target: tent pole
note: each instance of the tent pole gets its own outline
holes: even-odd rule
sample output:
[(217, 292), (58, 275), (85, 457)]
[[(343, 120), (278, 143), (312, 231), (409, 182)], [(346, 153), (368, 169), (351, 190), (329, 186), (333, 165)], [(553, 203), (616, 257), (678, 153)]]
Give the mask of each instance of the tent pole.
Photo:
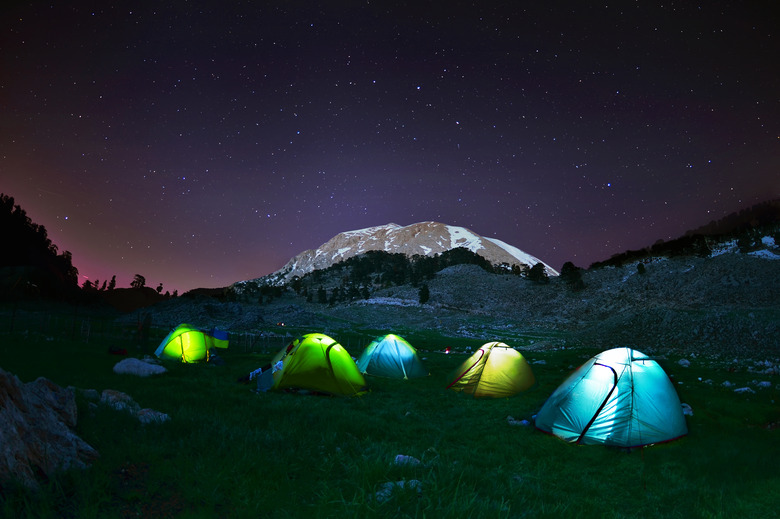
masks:
[(615, 389), (616, 388), (618, 379), (616, 371), (610, 366), (597, 362), (593, 364), (605, 367), (611, 370), (614, 378), (613, 385), (609, 392), (599, 407), (578, 438), (576, 442), (578, 444), (580, 444), (585, 435), (596, 419), (605, 406)]

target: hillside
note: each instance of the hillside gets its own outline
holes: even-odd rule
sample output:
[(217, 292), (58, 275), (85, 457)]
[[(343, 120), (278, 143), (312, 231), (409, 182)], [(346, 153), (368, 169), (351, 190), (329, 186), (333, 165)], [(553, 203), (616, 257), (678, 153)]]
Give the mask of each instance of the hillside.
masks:
[(692, 230), (686, 231), (685, 236), (701, 235), (708, 236), (733, 236), (758, 228), (774, 225), (780, 222), (780, 198), (763, 202), (737, 212), (732, 213), (718, 220), (714, 220), (704, 225)]
[[(232, 331), (268, 328), (276, 323), (314, 331), (361, 330), (435, 330), (445, 336), (469, 337), (480, 340), (522, 341), (535, 336), (532, 348), (588, 347), (597, 348), (631, 345), (647, 353), (678, 352), (732, 357), (780, 355), (780, 255), (773, 241), (761, 254), (744, 254), (735, 249), (709, 257), (685, 256), (655, 259), (646, 263), (581, 271), (584, 288), (574, 291), (560, 277), (538, 285), (516, 275), (491, 273), (475, 264), (460, 264), (443, 269), (427, 281), (431, 298), (424, 304), (419, 304), (419, 288), (410, 284), (375, 287), (369, 298), (334, 304), (314, 302), (288, 288), (259, 303), (247, 300), (220, 302), (215, 300), (178, 298), (153, 307), (154, 323), (172, 326), (184, 321), (207, 327), (216, 325)], [(337, 286), (345, 273), (334, 273), (320, 281), (326, 286)]]

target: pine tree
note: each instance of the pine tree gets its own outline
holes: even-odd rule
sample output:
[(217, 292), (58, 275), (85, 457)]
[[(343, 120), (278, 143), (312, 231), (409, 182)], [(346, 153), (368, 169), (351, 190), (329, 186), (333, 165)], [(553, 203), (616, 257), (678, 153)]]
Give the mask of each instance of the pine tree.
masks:
[(139, 274), (136, 274), (133, 280), (130, 285), (131, 288), (143, 288), (146, 286), (146, 282), (145, 277)]
[(548, 283), (549, 279), (543, 264), (541, 263), (537, 263), (527, 272), (527, 279), (536, 283)]
[(430, 298), (430, 292), (427, 283), (423, 283), (419, 290), (419, 303), (421, 304), (425, 304)]
[(582, 279), (582, 270), (571, 262), (566, 262), (562, 267), (560, 274), (560, 279), (564, 281), (569, 289), (574, 290), (581, 290), (585, 287), (584, 282)]

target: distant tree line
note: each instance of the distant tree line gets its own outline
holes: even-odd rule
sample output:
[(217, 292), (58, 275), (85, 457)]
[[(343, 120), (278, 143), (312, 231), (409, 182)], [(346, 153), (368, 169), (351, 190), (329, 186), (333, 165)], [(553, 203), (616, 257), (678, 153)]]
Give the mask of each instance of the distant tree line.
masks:
[(629, 250), (612, 256), (607, 260), (593, 263), (589, 268), (598, 268), (608, 266), (618, 266), (648, 259), (652, 257), (668, 257), (691, 256), (709, 257), (712, 252), (711, 248), (713, 243), (735, 239), (740, 251), (744, 253), (756, 250), (762, 246), (761, 239), (767, 235), (773, 236), (776, 243), (780, 243), (780, 200), (771, 200), (731, 214), (687, 233), (681, 237), (670, 241), (658, 240), (651, 246), (636, 250)]
[(706, 257), (711, 255), (710, 240), (706, 237), (702, 235), (691, 235), (682, 237), (669, 241), (659, 240), (651, 246), (636, 250), (630, 250), (613, 255), (609, 259), (602, 261), (593, 263), (590, 268), (600, 268), (608, 266), (623, 266), (623, 264), (646, 260), (651, 257), (666, 257), (695, 256)]
[[(493, 273), (495, 268), (484, 258), (464, 248), (456, 248), (434, 256), (417, 255), (410, 257), (402, 253), (390, 253), (383, 251), (368, 251), (363, 254), (349, 258), (324, 269), (313, 271), (294, 284), (298, 285), (308, 301), (314, 301), (324, 304), (333, 304), (369, 298), (373, 289), (409, 284), (420, 289), (420, 300), (428, 301), (429, 295), (425, 281), (432, 279), (436, 273), (448, 267), (460, 264), (473, 264)], [(322, 285), (335, 279), (339, 282), (328, 291)]]
[(720, 219), (711, 221), (707, 224), (696, 229), (687, 231), (686, 236), (696, 235), (729, 237), (738, 238), (750, 233), (748, 231), (764, 228), (780, 223), (780, 199), (772, 199), (730, 214)]
[[(11, 196), (0, 193), (0, 235), (4, 244), (0, 249), (0, 297), (27, 298), (42, 297), (65, 300), (72, 302), (93, 302), (100, 292), (112, 292), (116, 287), (116, 274), (109, 280), (85, 280), (81, 286), (78, 285), (78, 270), (72, 263), (72, 256), (69, 251), (59, 252), (58, 248), (50, 239), (44, 226), (33, 222)], [(130, 285), (131, 288), (144, 288), (147, 280), (137, 273)], [(163, 284), (159, 283), (155, 291), (162, 296)], [(169, 293), (165, 291), (164, 297), (170, 297)]]
[(103, 280), (102, 286), (100, 283), (100, 280), (91, 281), (87, 279), (82, 284), (82, 289), (86, 291), (113, 291), (116, 287), (116, 275), (113, 275), (110, 281)]
[[(82, 285), (82, 289), (86, 291), (108, 292), (113, 291), (116, 287), (116, 275), (114, 275), (108, 283), (104, 280), (101, 286), (99, 279), (93, 282), (89, 280), (85, 280)], [(146, 279), (142, 274), (135, 274), (132, 281), (130, 283), (130, 288), (133, 289), (139, 290), (147, 288)], [(157, 286), (155, 290), (158, 294), (166, 298), (178, 296), (178, 292), (175, 290), (173, 294), (166, 290), (163, 295), (163, 284), (161, 281)]]

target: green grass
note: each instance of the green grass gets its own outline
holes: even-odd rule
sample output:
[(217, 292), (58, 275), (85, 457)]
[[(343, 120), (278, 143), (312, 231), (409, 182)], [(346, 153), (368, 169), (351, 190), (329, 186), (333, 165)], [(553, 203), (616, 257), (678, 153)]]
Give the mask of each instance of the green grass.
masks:
[[(102, 390), (109, 388), (127, 392), (142, 406), (169, 413), (171, 422), (144, 426), (128, 415), (101, 407), (94, 411), (80, 398), (77, 433), (101, 453), (89, 470), (63, 472), (44, 484), (37, 493), (6, 483), (0, 492), (0, 517), (212, 517), (315, 518), (324, 517), (511, 518), (529, 517), (690, 518), (769, 517), (780, 508), (779, 429), (766, 427), (780, 421), (778, 382), (753, 394), (737, 394), (719, 385), (726, 379), (740, 386), (754, 379), (769, 379), (729, 365), (706, 365), (694, 359), (692, 368), (681, 368), (673, 358), (659, 361), (676, 383), (682, 401), (691, 405), (695, 415), (688, 418), (690, 434), (680, 440), (630, 452), (596, 446), (573, 446), (528, 427), (508, 425), (507, 416), (528, 420), (568, 373), (598, 351), (568, 350), (526, 353), (532, 364), (539, 383), (532, 390), (511, 399), (479, 400), (444, 389), (454, 368), (467, 357), (463, 354), (443, 355), (443, 347), (478, 348), (482, 341), (444, 338), (422, 331), (408, 331), (407, 338), (418, 348), (432, 376), (408, 381), (368, 378), (372, 392), (356, 399), (281, 393), (255, 393), (235, 380), (266, 362), (271, 355), (225, 350), (225, 366), (167, 364), (169, 373), (148, 379), (115, 375), (110, 368), (122, 358), (107, 353), (110, 346), (128, 344), (128, 338), (92, 338), (89, 343), (46, 335), (12, 333), (0, 336), (0, 366), (25, 382), (44, 375), (59, 384)], [(387, 501), (375, 499), (385, 482), (420, 481), (422, 490), (397, 489)], [(397, 466), (392, 462), (399, 453), (423, 460), (419, 466)], [(359, 339), (379, 330), (362, 330), (349, 339), (351, 354), (360, 354)], [(130, 354), (152, 353), (148, 351), (130, 349)]]

